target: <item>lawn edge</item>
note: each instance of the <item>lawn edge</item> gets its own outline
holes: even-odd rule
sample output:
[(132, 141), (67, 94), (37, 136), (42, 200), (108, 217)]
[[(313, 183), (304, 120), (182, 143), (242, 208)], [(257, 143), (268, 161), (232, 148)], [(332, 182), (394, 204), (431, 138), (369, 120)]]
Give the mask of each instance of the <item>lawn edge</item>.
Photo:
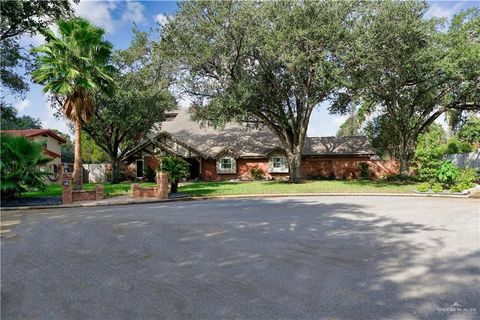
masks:
[[(275, 198), (298, 197), (313, 197), (336, 196), (372, 196), (395, 197), (424, 197), (469, 199), (469, 195), (428, 194), (406, 193), (298, 193), (294, 194), (290, 193), (285, 193), (283, 194), (261, 194), (239, 195), (200, 196), (193, 196), (180, 198), (166, 199), (132, 199), (121, 201), (110, 201), (106, 200), (85, 202), (66, 205), (53, 205), (33, 206), (1, 207), (1, 210), (9, 211), (20, 210), (47, 209), (88, 207), (126, 205), (149, 203), (177, 202), (186, 201), (211, 200), (247, 199), (250, 198)], [(114, 197), (109, 199), (114, 199)]]

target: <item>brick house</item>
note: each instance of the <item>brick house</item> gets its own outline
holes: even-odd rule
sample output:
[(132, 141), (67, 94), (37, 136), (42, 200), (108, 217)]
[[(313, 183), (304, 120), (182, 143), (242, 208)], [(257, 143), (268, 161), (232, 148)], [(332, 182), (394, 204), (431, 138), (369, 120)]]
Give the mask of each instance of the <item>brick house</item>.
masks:
[[(128, 165), (128, 174), (133, 178), (142, 178), (146, 166), (156, 169), (162, 156), (172, 154), (182, 157), (190, 164), (190, 179), (199, 179), (210, 181), (229, 180), (233, 179), (248, 180), (252, 179), (251, 168), (261, 169), (267, 179), (288, 177), (289, 172), (287, 158), (279, 140), (268, 128), (255, 128), (229, 123), (222, 129), (204, 126), (190, 119), (190, 115), (186, 109), (180, 109), (166, 115), (165, 121), (157, 125), (138, 146), (124, 157), (124, 163)], [(394, 172), (396, 168), (395, 164), (372, 160), (374, 153), (366, 137), (358, 136), (350, 137), (307, 137), (303, 149), (301, 171), (304, 179), (326, 177), (348, 179), (358, 177), (358, 163), (363, 162), (369, 163), (372, 174), (375, 177)]]
[(51, 183), (57, 183), (59, 179), (62, 172), (61, 151), (61, 145), (67, 141), (49, 129), (27, 129), (25, 130), (2, 130), (1, 133), (11, 134), (12, 135), (23, 136), (28, 138), (34, 141), (42, 144), (43, 148), (43, 153), (51, 159), (51, 160), (46, 166), (50, 171), (54, 173), (51, 177), (50, 175), (47, 181)]

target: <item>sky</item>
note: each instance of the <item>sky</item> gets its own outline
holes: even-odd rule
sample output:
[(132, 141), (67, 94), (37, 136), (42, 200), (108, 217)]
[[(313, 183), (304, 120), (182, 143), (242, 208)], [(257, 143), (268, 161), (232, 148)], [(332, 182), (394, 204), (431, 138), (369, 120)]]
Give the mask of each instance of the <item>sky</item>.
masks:
[[(131, 29), (134, 22), (142, 30), (150, 30), (165, 22), (168, 16), (174, 14), (178, 7), (176, 1), (124, 1), (118, 0), (98, 1), (82, 0), (74, 6), (76, 14), (89, 20), (96, 25), (102, 27), (106, 30), (106, 39), (112, 43), (115, 49), (123, 49), (129, 46), (132, 34)], [(42, 86), (31, 83), (29, 93), (21, 100), (12, 96), (7, 95), (6, 99), (13, 104), (21, 115), (27, 115), (40, 119), (44, 128), (57, 129), (68, 134), (72, 134), (68, 128), (66, 118), (55, 118), (55, 111), (48, 104), (45, 96), (42, 92)], [(347, 116), (340, 116), (330, 115), (328, 111), (328, 103), (323, 103), (312, 112), (307, 136), (334, 136)], [(450, 19), (455, 14), (464, 9), (480, 5), (480, 1), (430, 1), (430, 6), (425, 17), (437, 17)], [(43, 42), (42, 36), (26, 37), (21, 39), (22, 45), (27, 46), (31, 44), (36, 46)], [(188, 107), (189, 103), (188, 99), (181, 99), (178, 104), (182, 107)]]

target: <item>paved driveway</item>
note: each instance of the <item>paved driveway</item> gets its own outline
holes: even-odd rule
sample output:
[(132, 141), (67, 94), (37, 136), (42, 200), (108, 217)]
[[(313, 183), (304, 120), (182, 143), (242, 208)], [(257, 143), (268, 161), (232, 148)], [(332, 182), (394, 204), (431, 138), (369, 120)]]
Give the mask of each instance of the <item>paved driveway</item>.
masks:
[(364, 197), (330, 197), (185, 202), (108, 207), (46, 210), (17, 213), (3, 212), (2, 266), (2, 319), (374, 319), (476, 319), (480, 313), (479, 201), (467, 199)]

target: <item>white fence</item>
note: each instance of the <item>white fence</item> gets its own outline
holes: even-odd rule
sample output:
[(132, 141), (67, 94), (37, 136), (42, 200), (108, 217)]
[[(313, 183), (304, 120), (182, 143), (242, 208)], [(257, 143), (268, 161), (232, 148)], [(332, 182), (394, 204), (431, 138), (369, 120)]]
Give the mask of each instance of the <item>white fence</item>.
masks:
[(476, 152), (460, 154), (445, 155), (444, 160), (450, 160), (459, 167), (462, 168), (473, 168), (479, 170), (480, 170), (480, 150), (477, 150)]
[[(106, 164), (83, 164), (84, 172), (84, 181), (87, 182), (86, 180), (91, 183), (94, 183), (105, 182), (106, 180), (105, 174), (106, 170)], [(87, 178), (87, 173), (88, 175), (88, 180)]]

